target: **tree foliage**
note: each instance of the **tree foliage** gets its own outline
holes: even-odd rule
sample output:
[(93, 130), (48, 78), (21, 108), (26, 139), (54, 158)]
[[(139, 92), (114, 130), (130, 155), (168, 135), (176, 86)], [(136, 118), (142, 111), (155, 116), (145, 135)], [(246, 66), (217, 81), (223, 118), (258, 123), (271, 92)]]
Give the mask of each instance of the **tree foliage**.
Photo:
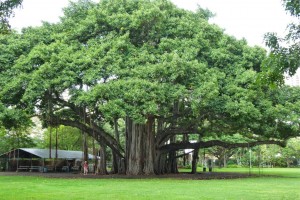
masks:
[(295, 74), (300, 65), (300, 33), (299, 35), (300, 27), (299, 21), (300, 13), (300, 4), (298, 0), (283, 0), (283, 5), (285, 9), (291, 16), (295, 17), (295, 22), (290, 23), (287, 27), (289, 33), (283, 38), (278, 37), (276, 33), (267, 33), (265, 36), (266, 44), (270, 49), (270, 56), (266, 60), (264, 64), (264, 71), (266, 72), (262, 77), (272, 82), (282, 84), (284, 77), (284, 72), (291, 76)]
[(56, 148), (56, 137), (57, 139), (57, 147), (58, 149), (71, 150), (81, 151), (82, 149), (83, 139), (83, 135), (82, 135), (80, 130), (75, 128), (65, 126), (61, 125), (62, 126), (51, 128), (51, 132), (49, 127), (43, 134), (41, 140), (38, 145), (39, 148), (45, 149), (49, 148), (50, 144), (50, 133), (51, 135), (51, 144), (53, 149)]
[(27, 130), (17, 129), (9, 130), (9, 131), (5, 129), (2, 127), (0, 127), (0, 139), (1, 137), (0, 144), (0, 154), (1, 154), (5, 153), (13, 149), (30, 147), (34, 147), (36, 145), (34, 141), (29, 135)]
[(9, 18), (13, 16), (14, 14), (13, 10), (21, 5), (23, 0), (1, 0), (0, 3), (0, 34), (4, 34), (9, 32), (10, 28), (9, 22)]

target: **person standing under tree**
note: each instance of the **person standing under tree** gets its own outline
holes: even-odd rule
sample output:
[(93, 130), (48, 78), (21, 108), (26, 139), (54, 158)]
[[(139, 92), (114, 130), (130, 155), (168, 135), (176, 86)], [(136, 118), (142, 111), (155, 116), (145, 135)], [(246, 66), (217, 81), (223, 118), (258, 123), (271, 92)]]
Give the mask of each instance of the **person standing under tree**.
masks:
[(87, 175), (88, 171), (88, 165), (87, 161), (85, 161), (83, 166), (84, 170), (84, 175)]

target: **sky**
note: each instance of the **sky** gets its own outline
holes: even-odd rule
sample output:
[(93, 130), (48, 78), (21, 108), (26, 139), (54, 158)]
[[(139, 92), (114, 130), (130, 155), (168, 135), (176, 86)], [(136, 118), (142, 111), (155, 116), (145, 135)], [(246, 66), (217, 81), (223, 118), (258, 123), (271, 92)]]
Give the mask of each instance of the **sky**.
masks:
[[(210, 22), (217, 24), (224, 29), (227, 34), (232, 35), (239, 39), (245, 38), (251, 46), (257, 45), (264, 46), (263, 39), (264, 34), (268, 32), (275, 32), (283, 36), (286, 27), (293, 19), (285, 12), (280, 0), (170, 0), (179, 7), (186, 9), (193, 10), (197, 9), (199, 4), (202, 8), (207, 8), (217, 15)], [(13, 28), (19, 30), (24, 27), (41, 25), (41, 21), (54, 22), (59, 22), (59, 16), (62, 16), (62, 8), (68, 5), (69, 0), (24, 0), (21, 9), (15, 9), (15, 17), (10, 21)]]

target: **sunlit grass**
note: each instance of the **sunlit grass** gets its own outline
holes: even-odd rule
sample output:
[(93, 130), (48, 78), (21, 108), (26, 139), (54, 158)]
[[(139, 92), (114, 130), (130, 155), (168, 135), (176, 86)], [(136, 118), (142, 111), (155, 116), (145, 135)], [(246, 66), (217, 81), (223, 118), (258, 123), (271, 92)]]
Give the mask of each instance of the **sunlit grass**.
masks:
[[(263, 169), (262, 172), (265, 175), (274, 175), (272, 176), (256, 176), (252, 178), (221, 180), (191, 180), (161, 179), (157, 178), (153, 179), (80, 179), (48, 178), (33, 176), (0, 176), (0, 199), (10, 200), (27, 199), (114, 199), (184, 199), (300, 199), (300, 192), (299, 188), (300, 182), (300, 169)], [(234, 168), (230, 169), (214, 169), (214, 171), (229, 172), (247, 172), (248, 169)], [(250, 169), (254, 172), (255, 169)]]
[(269, 175), (285, 177), (291, 177), (300, 178), (300, 168), (214, 168), (214, 171), (217, 172), (231, 172), (246, 173), (256, 175)]
[[(215, 167), (214, 169), (213, 167), (213, 172), (223, 172), (242, 173), (249, 174), (251, 175), (272, 176), (291, 177), (300, 178), (300, 168), (260, 168), (256, 167), (250, 168), (221, 168)], [(191, 172), (191, 169), (180, 169), (180, 172)], [(203, 169), (199, 167), (197, 168), (197, 172), (202, 173), (203, 171)]]

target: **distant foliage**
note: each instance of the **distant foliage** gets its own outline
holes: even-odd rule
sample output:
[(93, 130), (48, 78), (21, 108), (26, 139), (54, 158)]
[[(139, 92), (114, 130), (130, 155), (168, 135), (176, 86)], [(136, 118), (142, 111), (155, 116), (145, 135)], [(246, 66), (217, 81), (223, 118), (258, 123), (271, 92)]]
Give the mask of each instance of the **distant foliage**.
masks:
[(262, 76), (262, 79), (268, 80), (271, 82), (279, 84), (283, 84), (284, 72), (291, 76), (295, 74), (297, 70), (300, 66), (300, 26), (299, 22), (300, 12), (300, 0), (283, 0), (283, 5), (288, 13), (292, 16), (296, 18), (296, 22), (287, 24), (288, 34), (283, 38), (278, 37), (276, 33), (267, 33), (265, 36), (266, 45), (270, 48), (270, 53), (269, 57), (265, 60), (264, 65), (265, 76)]
[(21, 6), (23, 0), (1, 0), (0, 3), (0, 34), (4, 34), (9, 32), (10, 29), (9, 20), (10, 17), (13, 17), (14, 13), (13, 10), (18, 7)]

